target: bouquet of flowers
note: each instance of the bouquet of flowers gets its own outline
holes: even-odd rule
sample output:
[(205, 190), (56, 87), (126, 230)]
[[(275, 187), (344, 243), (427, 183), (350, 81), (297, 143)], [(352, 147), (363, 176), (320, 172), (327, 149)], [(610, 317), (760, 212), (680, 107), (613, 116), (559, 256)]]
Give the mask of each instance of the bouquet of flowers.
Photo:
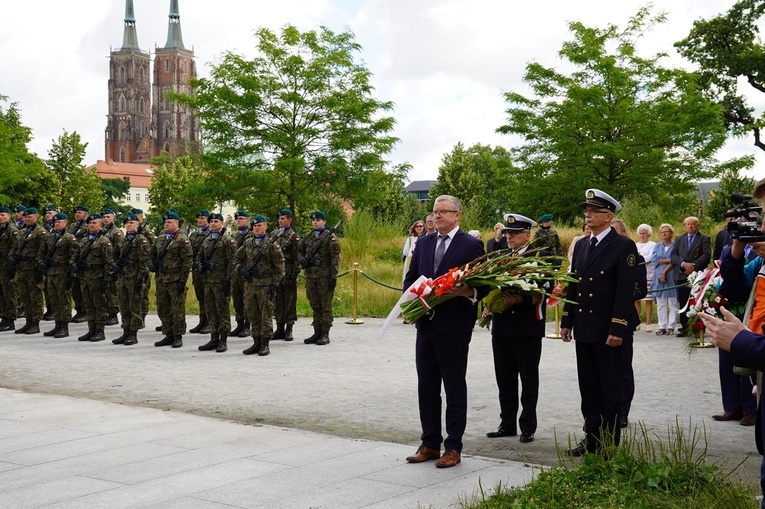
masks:
[(548, 296), (548, 282), (569, 281), (570, 277), (559, 269), (559, 257), (552, 256), (526, 257), (511, 256), (511, 250), (502, 250), (485, 255), (457, 268), (453, 268), (447, 273), (434, 280), (421, 276), (405, 293), (398, 305), (407, 321), (415, 322), (437, 305), (454, 297), (446, 293), (449, 289), (466, 284), (472, 287), (489, 286), (494, 288), (484, 300), (484, 304), (491, 312), (501, 312), (508, 307), (501, 295), (504, 290), (527, 295), (537, 294), (544, 297)]
[(688, 318), (688, 336), (697, 337), (705, 328), (703, 321), (699, 318), (698, 313), (703, 312), (722, 319), (723, 317), (719, 307), (724, 306), (734, 314), (741, 314), (744, 309), (745, 303), (729, 303), (727, 299), (717, 292), (722, 279), (719, 274), (719, 269), (715, 267), (691, 273), (688, 277), (688, 282), (691, 288), (690, 295), (688, 302), (681, 312), (685, 311)]

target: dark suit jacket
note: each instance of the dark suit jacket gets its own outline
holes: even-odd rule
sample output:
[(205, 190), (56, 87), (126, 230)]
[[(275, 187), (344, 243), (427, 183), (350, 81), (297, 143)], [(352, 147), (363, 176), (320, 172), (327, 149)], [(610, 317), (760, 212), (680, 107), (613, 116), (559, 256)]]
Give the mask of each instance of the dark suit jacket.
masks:
[[(541, 302), (534, 304), (532, 296), (523, 294), (523, 302), (512, 306), (503, 312), (495, 314), (492, 319), (492, 334), (507, 337), (544, 337), (546, 330), (546, 318), (547, 298), (543, 298)], [(523, 257), (548, 256), (552, 254), (547, 251), (539, 251), (529, 255), (528, 251), (523, 253)]]
[(681, 283), (687, 281), (687, 275), (680, 265), (685, 262), (690, 262), (694, 264), (694, 270), (699, 271), (708, 267), (711, 259), (711, 240), (709, 236), (698, 232), (696, 232), (693, 242), (689, 249), (688, 242), (688, 234), (685, 233), (677, 237), (670, 256), (673, 266), (676, 267), (676, 282)]
[(716, 233), (715, 239), (713, 245), (713, 253), (712, 260), (719, 260), (722, 256), (722, 252), (723, 248), (727, 246), (732, 244), (730, 233), (724, 228)]
[[(403, 286), (405, 291), (421, 275), (434, 279), (446, 273), (449, 269), (461, 266), (483, 255), (484, 251), (483, 242), (458, 229), (434, 274), (433, 262), (438, 238), (438, 234), (429, 234), (419, 239), (411, 261), (410, 268), (405, 277)], [(415, 325), (419, 329), (427, 322), (436, 332), (471, 332), (477, 317), (476, 306), (466, 297), (455, 297), (433, 308), (432, 313), (419, 320)], [(477, 291), (479, 300), (485, 296), (490, 290), (486, 287), (478, 287)]]
[(572, 276), (577, 279), (577, 283), (570, 283), (567, 292), (567, 298), (576, 301), (577, 304), (566, 303), (562, 315), (561, 327), (572, 328), (577, 342), (604, 343), (610, 334), (622, 338), (630, 337), (639, 322), (639, 318), (634, 303), (634, 293), (635, 283), (638, 277), (638, 254), (636, 246), (633, 241), (612, 229), (596, 246), (592, 254), (587, 255), (589, 244), (588, 237), (576, 243), (572, 263)]

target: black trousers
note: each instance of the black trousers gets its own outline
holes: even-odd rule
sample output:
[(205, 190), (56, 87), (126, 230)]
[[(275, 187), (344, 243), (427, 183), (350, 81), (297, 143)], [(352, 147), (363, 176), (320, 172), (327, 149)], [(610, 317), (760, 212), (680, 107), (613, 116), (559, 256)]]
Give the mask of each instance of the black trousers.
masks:
[(611, 435), (615, 444), (619, 444), (620, 434), (618, 423), (622, 398), (623, 352), (622, 347), (611, 347), (603, 343), (592, 343), (577, 341), (576, 348), (578, 379), (581, 397), (581, 409), (584, 419), (585, 438), (588, 451), (595, 452), (603, 441), (608, 442)]
[[(422, 429), (421, 442), (427, 447), (439, 450), (443, 441), (445, 449), (451, 449), (462, 452), (462, 439), (466, 426), (467, 404), (467, 389), (466, 376), (469, 344), (473, 331), (456, 333), (436, 333), (428, 324), (424, 324), (417, 330), (416, 345), (416, 365), (418, 377), (418, 392), (419, 410)], [(442, 381), (446, 397), (446, 425), (447, 439), (443, 439), (441, 424), (442, 403), (441, 394)]]
[(630, 335), (631, 336), (623, 338), (621, 349), (622, 349), (622, 398), (620, 414), (625, 417), (629, 416), (632, 401), (634, 397), (635, 389), (634, 373), (632, 364), (634, 351), (634, 336)]
[[(688, 301), (690, 296), (690, 287), (684, 286), (677, 288), (678, 296), (678, 309), (682, 309)], [(687, 315), (684, 311), (683, 313), (679, 313), (680, 321), (684, 331), (687, 327), (688, 323), (688, 319)], [(682, 284), (687, 282), (687, 279), (682, 281), (678, 281), (676, 284)], [(670, 326), (674, 326), (674, 324), (670, 324)]]
[[(492, 346), (496, 381), (499, 391), (501, 426), (515, 433), (519, 424), (522, 432), (533, 434), (537, 427), (537, 417), (536, 412), (539, 390), (539, 365), (541, 357), (542, 337), (512, 337), (496, 335), (492, 335)], [(519, 377), (521, 384), (520, 404), (523, 408), (518, 420), (519, 400)]]

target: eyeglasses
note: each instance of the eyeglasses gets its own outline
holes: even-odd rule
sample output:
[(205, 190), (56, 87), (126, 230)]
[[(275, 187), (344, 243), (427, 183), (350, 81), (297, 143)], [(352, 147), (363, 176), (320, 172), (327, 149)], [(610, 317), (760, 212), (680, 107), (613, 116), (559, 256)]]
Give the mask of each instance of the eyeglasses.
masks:
[(422, 228), (425, 226), (423, 225), (415, 225), (415, 228)]
[(436, 211), (433, 211), (433, 215), (436, 216), (440, 216), (444, 215), (448, 213), (454, 213), (459, 212), (456, 210), (440, 210)]
[(504, 234), (511, 237), (512, 237), (525, 233), (529, 233), (526, 231), (508, 231)]
[(660, 231), (660, 234), (671, 234), (672, 232), (668, 230), (664, 231)]
[(584, 215), (593, 214), (605, 214), (610, 213), (610, 210), (599, 210), (588, 209), (584, 210)]

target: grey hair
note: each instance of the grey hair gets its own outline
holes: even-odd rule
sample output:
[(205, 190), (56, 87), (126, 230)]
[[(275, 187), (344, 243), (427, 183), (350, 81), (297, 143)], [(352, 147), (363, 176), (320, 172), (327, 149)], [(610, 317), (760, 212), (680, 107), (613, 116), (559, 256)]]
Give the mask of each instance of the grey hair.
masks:
[(652, 233), (652, 228), (650, 225), (646, 224), (640, 224), (637, 228), (637, 233), (639, 233), (642, 231), (646, 231), (651, 237)]
[(440, 195), (434, 200), (434, 204), (440, 201), (449, 201), (454, 209), (461, 212), (462, 208), (460, 200), (453, 196), (449, 195)]

